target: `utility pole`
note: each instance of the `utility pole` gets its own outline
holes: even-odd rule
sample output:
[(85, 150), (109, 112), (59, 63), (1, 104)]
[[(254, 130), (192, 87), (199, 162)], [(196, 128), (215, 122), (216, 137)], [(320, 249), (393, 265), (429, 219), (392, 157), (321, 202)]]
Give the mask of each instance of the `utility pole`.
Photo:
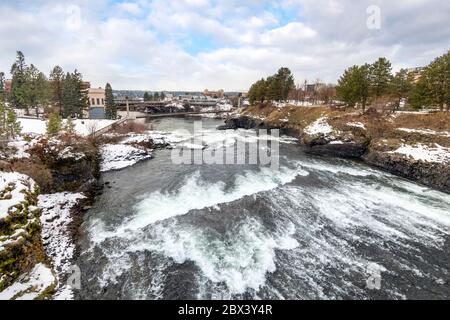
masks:
[(130, 116), (129, 103), (129, 99), (127, 95), (125, 98), (126, 99), (126, 103), (127, 117), (129, 120)]

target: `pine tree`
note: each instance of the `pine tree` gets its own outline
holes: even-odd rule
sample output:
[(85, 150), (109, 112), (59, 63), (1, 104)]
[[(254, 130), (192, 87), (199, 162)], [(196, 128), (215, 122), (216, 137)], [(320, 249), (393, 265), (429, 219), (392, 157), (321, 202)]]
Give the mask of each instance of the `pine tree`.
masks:
[(74, 98), (75, 100), (74, 92), (74, 88), (73, 84), (72, 75), (68, 72), (65, 77), (65, 80), (63, 84), (62, 96), (63, 118), (70, 117), (74, 114), (75, 107), (74, 106)]
[(391, 63), (385, 58), (380, 58), (370, 66), (370, 72), (371, 88), (372, 92), (375, 97), (380, 97), (388, 92), (390, 84), (392, 78), (391, 69), (392, 71)]
[(0, 102), (0, 140), (3, 141), (6, 134), (6, 108), (4, 103), (1, 99)]
[(294, 78), (289, 68), (280, 68), (276, 76), (278, 82), (280, 87), (279, 86), (280, 93), (279, 91), (277, 95), (280, 100), (287, 100), (288, 95), (291, 90), (295, 88)]
[(50, 82), (52, 98), (51, 99), (53, 104), (59, 111), (60, 116), (64, 115), (63, 114), (62, 92), (63, 90), (64, 74), (63, 69), (59, 66), (55, 66), (50, 74)]
[(47, 122), (47, 128), (46, 130), (48, 135), (52, 136), (57, 134), (61, 131), (62, 123), (61, 119), (58, 113), (51, 113)]
[(67, 117), (66, 123), (64, 127), (64, 129), (68, 134), (73, 135), (76, 133), (75, 129), (75, 125), (71, 117), (69, 117), (68, 119)]
[(20, 124), (17, 119), (17, 117), (14, 111), (10, 109), (7, 111), (6, 122), (6, 126), (7, 136), (12, 137), (14, 140), (16, 136), (20, 134), (21, 130), (21, 128)]
[(105, 103), (105, 115), (107, 119), (116, 119), (117, 117), (117, 107), (114, 101), (114, 98), (112, 88), (111, 86), (108, 82), (105, 87), (105, 96), (106, 100)]
[(27, 67), (25, 62), (25, 58), (22, 52), (18, 50), (16, 58), (16, 62), (12, 65), (11, 69), (12, 81), (12, 86), (10, 96), (10, 102), (14, 108), (25, 108), (28, 115), (29, 113), (29, 109), (25, 102), (24, 91), (24, 86), (26, 81), (25, 74)]
[(63, 115), (65, 118), (70, 117), (75, 115), (82, 119), (83, 113), (83, 109), (87, 103), (87, 97), (81, 91), (81, 75), (75, 70), (73, 74), (67, 73), (65, 79), (63, 83), (62, 100), (63, 110)]
[(5, 87), (5, 77), (4, 72), (0, 72), (0, 102), (4, 102), (6, 98)]
[(446, 104), (446, 111), (449, 111), (450, 103), (450, 51), (445, 54), (437, 58), (425, 68), (425, 69), (420, 80), (422, 81), (428, 92), (429, 96), (429, 100), (432, 105), (438, 106), (442, 112)]
[(161, 92), (160, 97), (160, 98), (163, 102), (165, 99), (165, 93), (163, 92)]
[(397, 101), (395, 102), (398, 108), (402, 99), (408, 99), (412, 90), (414, 85), (413, 80), (412, 74), (405, 69), (401, 69), (400, 71), (396, 73), (394, 77), (392, 78), (391, 87), (392, 94), (396, 97)]
[(150, 99), (150, 94), (147, 92), (145, 92), (143, 98), (144, 101), (150, 101), (151, 97)]
[(159, 94), (160, 93), (156, 92), (154, 94), (154, 99), (155, 101), (159, 101)]
[(49, 83), (45, 75), (41, 72), (32, 64), (26, 69), (25, 77), (26, 81), (23, 87), (24, 91), (24, 101), (26, 105), (36, 110), (36, 116), (39, 117), (39, 107), (47, 108), (50, 102), (50, 90)]
[(358, 102), (362, 104), (363, 113), (365, 110), (367, 102), (369, 97), (370, 85), (370, 66), (366, 64), (362, 66), (353, 66), (346, 70), (339, 80), (336, 89), (337, 94), (348, 106), (353, 107)]

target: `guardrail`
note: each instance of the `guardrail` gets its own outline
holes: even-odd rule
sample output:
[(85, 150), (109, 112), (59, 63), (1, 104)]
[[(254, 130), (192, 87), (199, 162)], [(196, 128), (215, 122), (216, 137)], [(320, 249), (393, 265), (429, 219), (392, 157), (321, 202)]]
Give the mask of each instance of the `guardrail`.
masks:
[(131, 119), (127, 118), (123, 118), (105, 127), (98, 130), (93, 133), (89, 134), (89, 137), (91, 137), (95, 138), (104, 134), (108, 132), (112, 129), (117, 126), (125, 123), (129, 120)]

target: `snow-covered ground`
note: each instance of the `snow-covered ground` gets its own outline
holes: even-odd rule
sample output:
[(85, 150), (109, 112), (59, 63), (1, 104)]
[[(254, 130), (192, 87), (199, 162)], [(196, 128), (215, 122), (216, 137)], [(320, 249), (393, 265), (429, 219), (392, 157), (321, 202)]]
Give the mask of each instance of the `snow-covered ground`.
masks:
[(419, 143), (415, 145), (402, 144), (399, 148), (394, 151), (388, 153), (402, 154), (412, 158), (415, 160), (418, 160), (426, 162), (434, 162), (446, 164), (446, 163), (450, 163), (450, 148), (446, 148), (439, 145), (435, 143), (435, 147), (430, 147)]
[[(309, 107), (314, 106), (315, 105), (310, 102), (306, 101), (289, 100), (285, 102), (281, 102), (273, 101), (272, 103), (275, 107), (279, 108), (283, 108), (287, 106)], [(315, 104), (318, 105), (319, 103)]]
[[(117, 120), (105, 120), (83, 119), (78, 119), (73, 121), (75, 128), (76, 133), (82, 136), (86, 136), (94, 132), (104, 128), (113, 124)], [(46, 126), (47, 122), (45, 120), (25, 118), (17, 118), (22, 128), (22, 133), (25, 134), (46, 134)], [(63, 124), (66, 123), (64, 119)]]
[[(29, 236), (29, 228), (34, 224), (38, 225), (39, 221), (39, 209), (28, 204), (26, 197), (35, 191), (35, 182), (29, 177), (25, 175), (13, 172), (2, 172), (0, 175), (0, 220), (4, 219), (10, 214), (18, 212), (20, 210), (26, 215), (27, 219), (23, 224), (15, 224), (10, 227), (13, 228), (12, 234), (0, 235), (0, 252), (9, 248), (15, 245), (21, 245), (21, 242)], [(56, 285), (56, 279), (50, 268), (39, 262), (30, 272), (22, 274), (13, 284), (5, 288), (0, 294), (0, 300), (18, 299), (29, 300), (37, 298), (52, 286)], [(21, 205), (22, 209), (17, 209), (16, 205)]]
[(410, 133), (417, 133), (425, 135), (433, 135), (446, 137), (450, 137), (450, 132), (446, 131), (437, 131), (429, 129), (420, 129), (402, 128), (398, 128), (397, 130)]
[(32, 179), (25, 175), (14, 172), (0, 172), (0, 220), (6, 218), (10, 212), (14, 212), (18, 209), (12, 208), (12, 207), (21, 203), (25, 201), (26, 196), (26, 192), (33, 192), (35, 185), (34, 181)]
[(318, 135), (320, 134), (324, 135), (328, 135), (332, 133), (333, 131), (333, 127), (328, 124), (327, 119), (326, 117), (321, 117), (311, 124), (305, 128), (304, 132), (310, 135)]
[(71, 288), (60, 283), (60, 275), (66, 274), (70, 272), (72, 266), (71, 262), (74, 256), (75, 248), (75, 244), (69, 229), (72, 221), (71, 210), (79, 201), (86, 197), (80, 193), (75, 193), (63, 192), (65, 193), (46, 194), (38, 196), (38, 206), (43, 210), (40, 218), (42, 227), (41, 231), (43, 244), (47, 255), (52, 261), (52, 265), (57, 273), (58, 283), (58, 288), (56, 288), (56, 296), (62, 299), (73, 299), (73, 294)]
[(364, 124), (360, 122), (348, 122), (346, 125), (350, 127), (354, 127), (364, 129), (364, 130), (366, 129)]
[(56, 284), (56, 278), (52, 272), (50, 268), (42, 263), (38, 263), (29, 273), (22, 274), (11, 286), (7, 287), (4, 291), (0, 292), (0, 300), (9, 300), (13, 299), (18, 300), (32, 300), (37, 298), (41, 295), (48, 289)]
[(58, 272), (67, 272), (70, 266), (70, 261), (74, 255), (75, 246), (71, 238), (69, 230), (69, 226), (72, 221), (70, 211), (80, 200), (86, 197), (80, 193), (73, 193), (66, 192), (62, 193), (48, 194), (39, 195), (38, 200), (38, 206), (43, 210), (40, 218), (42, 227), (42, 236), (43, 242), (47, 255), (52, 258), (53, 265)]
[(101, 170), (103, 172), (114, 170), (119, 170), (133, 165), (141, 161), (151, 158), (151, 154), (145, 150), (130, 145), (124, 144), (104, 144), (100, 150), (102, 155)]

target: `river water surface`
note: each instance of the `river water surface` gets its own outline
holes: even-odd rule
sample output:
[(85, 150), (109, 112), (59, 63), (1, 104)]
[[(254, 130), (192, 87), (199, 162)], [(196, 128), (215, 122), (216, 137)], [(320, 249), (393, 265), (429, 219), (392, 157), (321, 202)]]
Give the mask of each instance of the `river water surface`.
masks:
[[(176, 165), (171, 162), (171, 150), (155, 150), (153, 159), (116, 172), (105, 173), (102, 180), (110, 182), (111, 188), (106, 188), (93, 207), (85, 216), (83, 227), (84, 234), (80, 242), (82, 252), (78, 264), (82, 272), (82, 288), (78, 295), (80, 299), (410, 299), (418, 298), (450, 299), (450, 197), (354, 161), (322, 158), (306, 155), (300, 146), (290, 139), (282, 137), (280, 141), (280, 170), (252, 165)], [(248, 130), (237, 130), (232, 138), (215, 129), (222, 121), (207, 119), (202, 121), (206, 144), (211, 148), (217, 148), (224, 139), (226, 145), (238, 139), (251, 140)], [(179, 128), (193, 130), (193, 119), (160, 119), (152, 124), (154, 129), (169, 132)]]

